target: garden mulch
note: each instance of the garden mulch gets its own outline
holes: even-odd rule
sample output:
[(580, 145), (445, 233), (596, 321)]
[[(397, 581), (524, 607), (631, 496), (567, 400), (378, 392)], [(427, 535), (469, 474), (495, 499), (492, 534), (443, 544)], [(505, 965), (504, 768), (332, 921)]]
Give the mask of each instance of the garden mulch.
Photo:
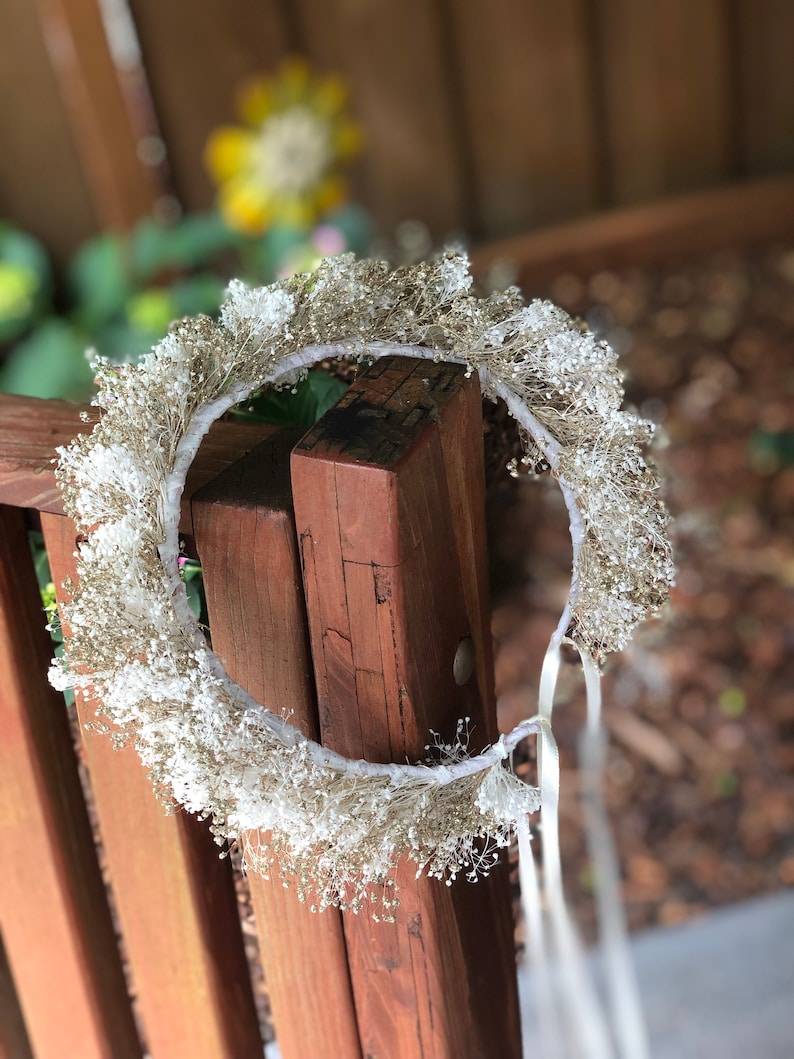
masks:
[[(620, 858), (627, 917), (632, 930), (693, 920), (706, 910), (794, 886), (794, 291), (794, 247), (764, 246), (585, 276), (559, 275), (542, 292), (608, 339), (622, 355), (628, 404), (659, 425), (653, 457), (663, 469), (679, 575), (669, 605), (659, 619), (645, 625), (625, 653), (607, 662), (604, 685), (605, 719), (610, 738), (605, 795)], [(505, 730), (535, 711), (539, 673), (545, 648), (565, 601), (569, 584), (570, 548), (565, 510), (557, 486), (547, 478), (515, 482), (504, 473), (506, 459), (518, 452), (516, 435), (502, 408), (486, 407), (486, 465), (499, 725)], [(559, 682), (554, 724), (562, 758), (561, 831), (567, 895), (586, 939), (596, 937), (591, 873), (577, 802), (576, 743), (584, 716), (583, 680), (572, 652)], [(245, 879), (238, 874), (241, 913), (264, 1029), (272, 1037)], [(516, 765), (529, 781), (535, 776), (531, 750)]]
[[(794, 885), (794, 498), (794, 250), (783, 246), (757, 248), (584, 277), (560, 275), (549, 286), (549, 296), (609, 340), (623, 356), (628, 403), (659, 425), (654, 457), (664, 471), (678, 571), (670, 605), (660, 619), (644, 626), (627, 652), (606, 664), (604, 717), (611, 737), (605, 790), (620, 858), (630, 927), (680, 923), (710, 908)], [(491, 539), (496, 586), (493, 623), (500, 722), (505, 729), (533, 710), (542, 654), (565, 597), (570, 559), (564, 507), (553, 482), (542, 480), (511, 488), (495, 483), (491, 489)], [(583, 717), (583, 680), (573, 659), (562, 676), (554, 722), (563, 762), (561, 828), (568, 895), (587, 937), (593, 937), (592, 881), (577, 808), (576, 739)], [(499, 416), (489, 423), (493, 434), (508, 433)]]

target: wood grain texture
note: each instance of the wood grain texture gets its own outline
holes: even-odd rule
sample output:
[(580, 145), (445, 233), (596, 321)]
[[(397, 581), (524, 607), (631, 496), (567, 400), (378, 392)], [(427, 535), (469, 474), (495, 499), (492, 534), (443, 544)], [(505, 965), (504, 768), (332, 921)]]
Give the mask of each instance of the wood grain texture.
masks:
[(598, 204), (599, 190), (596, 129), (589, 68), (591, 43), (580, 0), (559, 0), (552, 4), (484, 4), (477, 0), (455, 0), (445, 6), (458, 58), (468, 134), (467, 150), (473, 157), (477, 195), (477, 231), (496, 237), (529, 227), (579, 215)]
[(615, 205), (637, 203), (718, 183), (730, 175), (733, 158), (728, 29), (722, 0), (664, 0), (598, 0), (596, 7), (599, 46), (598, 77), (603, 86), (608, 145), (611, 200)]
[(36, 1059), (62, 1059), (66, 1055), (87, 1059), (140, 1059), (141, 1054), (79, 779), (64, 699), (49, 687), (46, 676), (51, 653), (22, 513), (0, 506), (0, 822), (0, 924)]
[[(53, 462), (56, 448), (70, 443), (77, 434), (91, 429), (98, 417), (97, 409), (58, 400), (48, 400), (0, 393), (0, 503), (58, 514), (63, 513), (62, 497), (55, 481)], [(190, 498), (196, 490), (273, 432), (273, 428), (263, 424), (221, 421), (212, 426), (189, 472), (183, 497), (180, 530), (188, 538), (192, 533)], [(90, 420), (85, 424), (80, 417), (84, 411)]]
[[(290, 709), (292, 722), (311, 738), (317, 738), (317, 714), (289, 478), (289, 452), (304, 430), (281, 430), (204, 487), (192, 500), (197, 549), (201, 557), (213, 646), (229, 674), (262, 704), (275, 713)], [(316, 915), (298, 900), (295, 887), (285, 888), (276, 872), (271, 880), (252, 873), (248, 875), (261, 945), (261, 956), (281, 1054), (286, 1059), (328, 1055), (340, 1059), (357, 1059), (361, 1056), (341, 916), (334, 908)]]
[(297, 0), (301, 49), (319, 70), (342, 74), (350, 86), (351, 111), (363, 127), (366, 139), (359, 166), (358, 194), (384, 233), (391, 235), (395, 226), (406, 219), (417, 219), (427, 223), (436, 239), (467, 226), (469, 218), (453, 87), (446, 70), (447, 27), (439, 17), (435, 4), (422, 0), (403, 0), (398, 5), (390, 0)]
[[(458, 717), (472, 717), (474, 747), (490, 742), (497, 734), (488, 653), (481, 648), (477, 658), (478, 676), (458, 688), (451, 672), (458, 644), (470, 634), (480, 645), (487, 644), (487, 601), (481, 575), (462, 572), (485, 563), (481, 497), (483, 488), (478, 385), (455, 366), (387, 357), (362, 374), (345, 396), (297, 445), (292, 456), (292, 476), (323, 742), (346, 755), (382, 761), (422, 760), (430, 729), (452, 737)], [(520, 1050), (510, 904), (504, 865), (475, 887), (462, 880), (449, 889), (437, 880), (415, 879), (415, 865), (407, 861), (398, 871), (401, 901), (395, 924), (375, 923), (366, 914), (343, 917), (363, 1054), (393, 1058), (519, 1056)]]
[[(261, 1059), (262, 1047), (241, 935), (230, 864), (221, 860), (207, 824), (181, 811), (168, 816), (153, 792), (145, 770), (132, 746), (116, 752), (109, 737), (85, 728), (95, 715), (95, 704), (78, 695), (78, 707), (84, 746), (115, 901), (151, 1053), (158, 1059)], [(55, 585), (75, 576), (75, 525), (63, 515), (42, 514), (42, 527)]]
[(731, 7), (735, 17), (734, 36), (738, 53), (739, 103), (738, 126), (744, 171), (750, 175), (761, 175), (794, 169), (794, 63), (791, 58), (794, 47), (794, 5), (788, 0), (733, 0)]
[(239, 122), (234, 107), (235, 94), (246, 78), (253, 74), (270, 73), (287, 48), (284, 23), (277, 0), (225, 0), (221, 3), (191, 4), (188, 15), (182, 0), (130, 0), (130, 6), (139, 36), (146, 72), (169, 153), (169, 162), (179, 198), (186, 210), (206, 209), (213, 203), (215, 192), (203, 166), (203, 152), (209, 134), (217, 126)]

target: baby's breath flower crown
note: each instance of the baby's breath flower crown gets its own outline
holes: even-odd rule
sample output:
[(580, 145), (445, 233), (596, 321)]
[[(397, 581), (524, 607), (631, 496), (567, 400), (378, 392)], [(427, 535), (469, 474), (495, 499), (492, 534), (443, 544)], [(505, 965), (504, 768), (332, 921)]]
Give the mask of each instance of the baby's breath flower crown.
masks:
[(205, 317), (180, 322), (138, 366), (100, 364), (97, 403), (106, 411), (94, 430), (60, 451), (58, 472), (67, 510), (87, 537), (78, 557), (79, 590), (63, 615), (70, 630), (66, 663), (54, 662), (52, 678), (56, 685), (81, 687), (96, 696), (119, 738), (133, 740), (158, 792), (211, 819), (219, 840), (235, 840), (250, 828), (272, 831), (270, 850), (248, 849), (252, 867), (266, 870), (274, 855), (318, 904), (358, 908), (363, 896), (388, 880), (398, 858), (407, 853), (430, 875), (486, 874), (494, 845), (505, 845), (516, 822), (539, 808), (539, 794), (504, 767), (511, 748), (543, 723), (530, 719), (475, 758), (467, 756), (464, 737), (430, 763), (381, 765), (349, 760), (308, 740), (282, 717), (265, 710), (228, 677), (194, 619), (178, 572), (180, 499), (188, 469), (211, 423), (262, 384), (291, 385), (314, 361), (343, 353), (369, 359), (392, 353), (455, 361), (478, 373), (485, 394), (504, 399), (520, 426), (530, 462), (546, 461), (563, 491), (570, 515), (573, 550), (572, 590), (554, 639), (568, 639), (597, 660), (624, 645), (632, 630), (664, 601), (673, 571), (656, 476), (641, 456), (652, 427), (621, 409), (622, 387), (614, 352), (546, 301), (525, 305), (516, 289), (482, 299), (472, 296), (466, 258), (450, 252), (436, 261), (392, 272), (382, 263), (330, 258), (317, 271), (255, 290), (233, 280), (218, 323)]

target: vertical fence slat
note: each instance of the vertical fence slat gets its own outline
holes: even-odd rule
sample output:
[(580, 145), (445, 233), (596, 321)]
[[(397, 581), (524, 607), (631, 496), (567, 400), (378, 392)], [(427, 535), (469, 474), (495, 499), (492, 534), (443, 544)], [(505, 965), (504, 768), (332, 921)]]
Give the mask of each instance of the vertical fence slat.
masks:
[[(116, 752), (109, 737), (85, 729), (95, 712), (91, 703), (77, 697), (87, 761), (116, 904), (153, 1059), (260, 1059), (262, 1048), (245, 957), (229, 862), (221, 861), (207, 826), (182, 811), (168, 816), (154, 796), (146, 772), (132, 747)], [(74, 575), (75, 528), (65, 516), (42, 514), (42, 524), (55, 585)]]
[(734, 30), (738, 50), (740, 107), (738, 121), (745, 172), (754, 175), (763, 175), (792, 169), (794, 165), (794, 66), (791, 49), (794, 44), (794, 5), (788, 0), (737, 0), (732, 6), (737, 20)]
[(450, 22), (449, 30), (456, 45), (473, 164), (478, 194), (478, 230), (494, 237), (580, 214), (595, 206), (599, 197), (596, 132), (590, 79), (587, 29), (578, 0), (559, 0), (552, 4), (511, 4), (497, 17), (492, 7), (477, 0), (456, 0), (446, 5)]
[(719, 0), (667, 0), (663, 3), (639, 2), (635, 0), (598, 0), (596, 7), (600, 53), (597, 59), (600, 79), (604, 87), (612, 197), (615, 204), (628, 204), (707, 186), (727, 178), (733, 161), (730, 82), (726, 6)]
[[(453, 677), (453, 663), (459, 643), (481, 625), (488, 600), (468, 612), (458, 541), (469, 564), (485, 563), (480, 532), (455, 534), (455, 519), (481, 519), (482, 464), (478, 385), (455, 366), (389, 358), (362, 374), (349, 392), (299, 443), (292, 456), (292, 477), (323, 742), (349, 756), (390, 761), (423, 759), (430, 729), (450, 739), (460, 716), (472, 717), (474, 746), (491, 741), (496, 730), (491, 693), (483, 700), (479, 689), (492, 687), (492, 674), (484, 671), (458, 688)], [(519, 1056), (520, 1050), (511, 911), (504, 863), (486, 880), (470, 886), (463, 878), (450, 888), (438, 880), (415, 879), (415, 863), (407, 861), (399, 868), (400, 900), (395, 924), (377, 923), (366, 913), (343, 916), (363, 1053), (409, 1059), (419, 1054), (436, 1057)], [(477, 447), (481, 459), (463, 466), (461, 452)], [(465, 428), (474, 432), (476, 446), (459, 433)], [(488, 659), (481, 653), (476, 663), (486, 671)], [(454, 445), (445, 451), (441, 437)]]
[[(96, 225), (89, 189), (69, 127), (65, 110), (44, 43), (35, 4), (18, 1), (0, 4), (0, 98), (14, 103), (0, 108), (0, 214), (44, 241), (51, 253), (62, 263), (75, 248), (95, 231)], [(53, 193), (53, 173), (57, 173), (58, 193)]]
[[(196, 546), (201, 557), (213, 646), (231, 676), (266, 707), (276, 712), (289, 708), (292, 722), (311, 737), (317, 738), (316, 707), (289, 479), (289, 449), (303, 431), (283, 431), (257, 448), (195, 495), (192, 507)], [(328, 1055), (338, 1059), (358, 1059), (360, 1052), (340, 914), (332, 909), (318, 916), (298, 900), (294, 883), (286, 890), (277, 874), (269, 881), (251, 872), (249, 881), (261, 945), (261, 957), (283, 1059)]]
[(38, 1059), (60, 1059), (64, 1056), (79, 1056), (83, 1059), (133, 1059), (141, 1054), (80, 784), (65, 704), (45, 681), (51, 652), (21, 512), (0, 506), (0, 811), (0, 919), (32, 1046)]
[(123, 230), (150, 213), (161, 191), (154, 169), (145, 167), (137, 153), (137, 131), (123, 91), (119, 73), (108, 44), (99, 0), (36, 0), (44, 36), (85, 174), (91, 187), (97, 219), (103, 227)]
[(271, 71), (286, 49), (284, 30), (275, 0), (225, 0), (221, 3), (191, 4), (188, 9), (181, 0), (131, 0), (130, 4), (140, 41), (146, 73), (158, 117), (167, 143), (170, 166), (181, 201), (187, 210), (206, 209), (212, 204), (214, 192), (203, 165), (203, 151), (209, 132), (218, 125), (235, 123), (234, 96), (242, 81), (251, 74)]
[(360, 165), (362, 197), (386, 235), (401, 221), (415, 218), (428, 224), (437, 239), (468, 226), (469, 221), (460, 150), (456, 137), (454, 87), (447, 78), (445, 27), (432, 4), (422, 0), (403, 0), (399, 3), (361, 3), (356, 0), (297, 0), (302, 41), (307, 56), (320, 70), (341, 73), (349, 83), (353, 114), (363, 124), (366, 140)]

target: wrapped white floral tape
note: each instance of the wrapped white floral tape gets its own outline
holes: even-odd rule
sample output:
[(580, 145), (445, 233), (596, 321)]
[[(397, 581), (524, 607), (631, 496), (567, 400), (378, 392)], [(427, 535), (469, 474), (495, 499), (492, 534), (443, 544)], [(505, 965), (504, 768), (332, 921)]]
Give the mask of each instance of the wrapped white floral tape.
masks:
[(570, 597), (553, 639), (568, 639), (597, 661), (624, 645), (636, 624), (655, 611), (666, 597), (672, 569), (657, 478), (641, 456), (651, 426), (621, 409), (622, 385), (614, 353), (549, 303), (524, 304), (517, 290), (480, 299), (471, 295), (467, 260), (450, 253), (433, 262), (395, 271), (380, 263), (330, 258), (315, 272), (254, 290), (234, 280), (218, 322), (205, 317), (180, 322), (138, 366), (99, 364), (101, 421), (60, 453), (58, 473), (67, 509), (87, 536), (78, 558), (79, 589), (64, 616), (70, 631), (65, 664), (54, 663), (53, 683), (88, 689), (117, 733), (133, 741), (158, 791), (194, 812), (210, 816), (218, 839), (234, 840), (250, 828), (272, 831), (271, 849), (248, 852), (254, 869), (266, 870), (274, 854), (318, 907), (334, 904), (358, 910), (364, 898), (386, 887), (398, 858), (408, 853), (423, 872), (448, 878), (487, 874), (495, 846), (505, 846), (517, 824), (539, 808), (539, 793), (505, 768), (505, 759), (521, 738), (540, 730), (540, 720), (526, 721), (478, 756), (470, 757), (461, 741), (442, 762), (387, 766), (348, 760), (304, 738), (287, 720), (292, 704), (284, 702), (282, 716), (266, 711), (229, 678), (193, 618), (178, 571), (180, 501), (186, 474), (211, 423), (261, 385), (290, 386), (316, 360), (342, 354), (373, 358), (392, 353), (454, 361), (477, 373), (487, 396), (504, 398), (521, 428), (530, 461), (546, 460), (563, 491), (572, 522), (573, 572)]

